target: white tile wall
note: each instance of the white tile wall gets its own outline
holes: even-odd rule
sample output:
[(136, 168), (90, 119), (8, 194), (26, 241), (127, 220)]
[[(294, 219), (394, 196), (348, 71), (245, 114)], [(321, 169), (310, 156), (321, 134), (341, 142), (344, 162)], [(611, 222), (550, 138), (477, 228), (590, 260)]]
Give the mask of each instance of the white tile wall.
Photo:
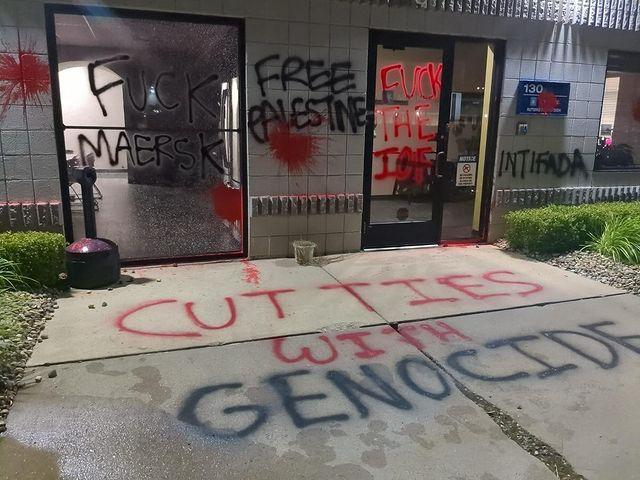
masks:
[[(332, 62), (350, 60), (358, 91), (366, 95), (366, 75), (369, 28), (444, 34), (475, 35), (507, 39), (503, 94), (500, 110), (498, 151), (519, 148), (582, 150), (585, 157), (594, 153), (608, 49), (640, 50), (640, 45), (632, 34), (611, 33), (601, 29), (587, 29), (569, 25), (557, 26), (547, 23), (422, 11), (411, 8), (336, 0), (138, 0), (135, 7), (242, 17), (246, 17), (247, 85), (248, 106), (261, 100), (253, 67), (257, 60), (273, 53), (280, 54), (280, 61), (290, 55)], [(363, 183), (364, 129), (353, 135), (327, 131), (324, 125), (315, 132), (320, 138), (313, 167), (306, 173), (290, 173), (270, 155), (267, 147), (248, 138), (249, 195), (361, 192)], [(12, 106), (0, 124), (0, 149), (2, 153), (4, 178), (0, 182), (0, 202), (7, 194), (9, 199), (33, 198), (39, 194), (58, 195), (57, 177), (51, 107)], [(292, 218), (269, 217), (267, 222), (258, 217), (250, 221), (251, 254), (255, 256), (279, 256), (288, 254), (290, 239), (305, 235), (318, 243), (319, 251), (332, 253), (359, 248), (360, 216), (329, 215)], [(514, 136), (516, 122), (514, 94), (520, 78), (570, 81), (572, 90), (569, 116), (564, 119), (530, 119), (530, 133), (524, 138)], [(15, 52), (20, 38), (33, 38), (37, 53), (45, 53), (42, 2), (33, 0), (4, 0), (0, 6), (0, 51)], [(309, 96), (302, 86), (293, 85), (291, 90), (284, 92), (278, 82), (269, 82), (266, 96), (273, 100), (280, 98), (288, 105), (294, 96)], [(586, 180), (549, 178), (521, 179), (496, 177), (496, 185), (578, 183)], [(622, 183), (619, 174), (590, 174), (587, 181)], [(113, 6), (129, 6), (126, 1), (111, 0)], [(494, 215), (491, 220), (499, 227), (501, 219)], [(269, 68), (278, 68), (277, 60)]]

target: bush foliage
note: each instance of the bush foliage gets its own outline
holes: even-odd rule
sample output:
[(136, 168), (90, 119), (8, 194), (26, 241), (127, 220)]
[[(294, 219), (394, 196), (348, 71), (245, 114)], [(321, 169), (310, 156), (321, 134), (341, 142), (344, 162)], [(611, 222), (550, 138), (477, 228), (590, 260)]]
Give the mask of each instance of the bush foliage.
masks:
[(19, 267), (17, 263), (0, 257), (0, 293), (1, 293), (7, 290), (26, 290), (37, 287), (37, 282), (22, 275)]
[(624, 218), (617, 218), (607, 222), (601, 235), (593, 237), (592, 241), (587, 244), (585, 248), (591, 250), (595, 251), (603, 255), (610, 257), (616, 261), (629, 264), (640, 264), (640, 217), (628, 217)]
[(614, 202), (606, 203), (585, 204), (576, 206), (560, 205), (552, 205), (540, 208), (513, 211), (505, 214), (506, 226), (506, 238), (512, 248), (525, 251), (539, 253), (561, 253), (579, 249), (590, 243), (596, 238), (600, 238), (605, 230), (605, 226), (613, 221), (628, 218), (634, 218), (640, 221), (640, 202)]
[(14, 263), (22, 276), (26, 277), (44, 286), (55, 288), (59, 288), (63, 286), (59, 278), (59, 274), (64, 271), (64, 251), (66, 243), (63, 235), (55, 233), (43, 232), (10, 232), (0, 234), (0, 258), (7, 260)]

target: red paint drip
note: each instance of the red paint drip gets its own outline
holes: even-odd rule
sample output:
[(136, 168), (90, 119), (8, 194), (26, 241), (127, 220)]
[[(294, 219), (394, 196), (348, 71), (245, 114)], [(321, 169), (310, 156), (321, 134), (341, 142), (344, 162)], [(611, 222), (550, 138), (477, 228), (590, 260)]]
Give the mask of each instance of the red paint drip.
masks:
[(637, 99), (633, 107), (632, 114), (635, 121), (640, 122), (640, 98), (638, 99)]
[(242, 260), (243, 266), (244, 280), (246, 283), (258, 285), (260, 284), (260, 274), (259, 270), (257, 266), (246, 259)]
[(544, 91), (538, 95), (538, 105), (540, 109), (541, 113), (546, 114), (552, 113), (559, 104), (559, 100), (553, 92), (548, 91)]
[(268, 140), (270, 151), (274, 158), (283, 165), (287, 167), (289, 172), (295, 174), (299, 174), (309, 170), (313, 167), (314, 163), (313, 155), (318, 152), (320, 139), (316, 136), (306, 133), (301, 133), (293, 130), (289, 124), (285, 122), (280, 122), (275, 124), (270, 128)]
[(19, 104), (27, 102), (42, 106), (41, 96), (47, 94), (50, 88), (49, 68), (47, 63), (34, 53), (34, 49), (31, 47), (25, 50), (20, 49), (17, 56), (7, 53), (0, 54), (0, 119), (3, 118), (11, 104)]
[(242, 190), (240, 189), (232, 188), (220, 183), (213, 188), (211, 192), (214, 212), (223, 219), (233, 223), (233, 222), (240, 221), (242, 216)]

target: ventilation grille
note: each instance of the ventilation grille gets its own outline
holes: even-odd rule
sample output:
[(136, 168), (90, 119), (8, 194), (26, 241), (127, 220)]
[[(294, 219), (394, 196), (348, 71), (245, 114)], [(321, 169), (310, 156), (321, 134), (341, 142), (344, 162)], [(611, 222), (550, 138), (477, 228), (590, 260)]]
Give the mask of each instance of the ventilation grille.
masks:
[(251, 197), (251, 212), (252, 216), (269, 216), (282, 215), (286, 216), (297, 215), (314, 215), (348, 213), (362, 213), (363, 198), (362, 194), (353, 194), (347, 193), (343, 194), (280, 196), (267, 196)]
[(629, 201), (640, 200), (640, 186), (616, 186), (612, 187), (585, 187), (563, 188), (517, 189), (496, 190), (493, 201), (493, 206), (513, 206), (517, 207), (540, 206), (550, 204), (577, 204), (614, 201)]
[[(413, 4), (428, 10), (455, 12), (534, 20), (551, 21), (559, 23), (575, 24), (614, 29), (636, 31), (640, 30), (640, 3), (636, 0), (468, 0), (413, 0)], [(411, 2), (402, 1), (392, 3), (407, 4)]]
[(36, 203), (0, 203), (0, 231), (15, 230), (13, 231), (34, 230), (62, 231), (62, 225), (61, 206), (60, 202), (40, 202)]

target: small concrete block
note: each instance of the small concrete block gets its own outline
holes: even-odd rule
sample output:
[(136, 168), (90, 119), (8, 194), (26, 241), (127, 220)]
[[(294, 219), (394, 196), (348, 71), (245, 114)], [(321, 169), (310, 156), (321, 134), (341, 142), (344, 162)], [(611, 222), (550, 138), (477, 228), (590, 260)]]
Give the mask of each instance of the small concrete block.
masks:
[(327, 195), (327, 213), (330, 214), (335, 214), (336, 212), (336, 196), (334, 195)]
[(319, 213), (318, 210), (319, 203), (318, 200), (318, 195), (310, 195), (308, 198), (308, 214), (311, 215), (315, 215)]
[(259, 198), (259, 202), (260, 206), (259, 209), (262, 215), (270, 215), (272, 211), (272, 209), (271, 198), (266, 196), (262, 196), (260, 197)]
[(49, 204), (45, 202), (38, 202), (36, 205), (37, 221), (37, 225), (41, 228), (46, 226), (51, 225), (51, 215), (50, 211)]
[(251, 216), (261, 216), (262, 212), (260, 198), (258, 197), (251, 197)]
[(354, 195), (347, 195), (347, 199), (346, 212), (349, 213), (354, 213), (355, 209), (355, 204), (356, 204)]
[(300, 213), (299, 202), (299, 197), (295, 196), (290, 196), (288, 199), (290, 206), (290, 215), (297, 215)]
[(62, 204), (59, 202), (50, 202), (49, 204), (51, 219), (51, 226), (62, 226)]
[(0, 203), (0, 231), (6, 231), (10, 230), (9, 209), (9, 204), (5, 203)]
[(9, 203), (9, 224), (11, 229), (21, 230), (24, 227), (20, 203)]
[(319, 198), (319, 205), (318, 210), (320, 214), (326, 214), (327, 212), (327, 196), (325, 195), (319, 195), (318, 200)]
[(33, 203), (27, 203), (21, 205), (22, 222), (25, 228), (32, 230), (37, 229), (37, 214), (36, 205)]

